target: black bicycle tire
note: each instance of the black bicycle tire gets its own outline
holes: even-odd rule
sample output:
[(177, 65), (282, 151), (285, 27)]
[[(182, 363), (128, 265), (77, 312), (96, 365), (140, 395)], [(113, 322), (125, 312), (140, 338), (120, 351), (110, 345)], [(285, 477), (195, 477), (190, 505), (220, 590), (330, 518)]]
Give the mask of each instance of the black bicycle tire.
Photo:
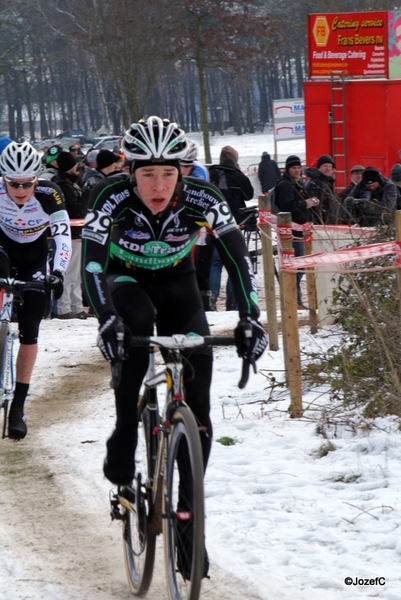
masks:
[[(167, 464), (166, 481), (163, 510), (163, 537), (165, 564), (168, 592), (170, 600), (198, 600), (205, 566), (204, 513), (203, 459), (199, 431), (194, 417), (188, 406), (179, 406), (174, 413), (168, 446)], [(192, 475), (193, 489), (192, 488), (193, 505), (190, 511), (193, 516), (192, 559), (190, 581), (184, 579), (176, 570), (176, 522), (173, 496), (174, 476), (178, 476), (178, 472), (175, 468), (177, 454), (180, 442), (184, 437), (187, 443)], [(185, 595), (179, 590), (181, 586), (185, 586)]]
[[(152, 580), (155, 560), (156, 540), (156, 535), (153, 530), (148, 527), (146, 529), (146, 539), (144, 548), (141, 554), (141, 564), (132, 549), (132, 543), (133, 527), (136, 527), (134, 520), (138, 518), (138, 509), (135, 513), (123, 507), (122, 511), (123, 515), (123, 537), (124, 559), (127, 577), (130, 589), (133, 594), (139, 597), (145, 596), (148, 590)], [(142, 412), (142, 418), (143, 426), (137, 430), (139, 436), (141, 430), (144, 437), (145, 447), (148, 448), (147, 439), (146, 407)], [(148, 489), (146, 496), (147, 509), (146, 513), (148, 518), (152, 509), (149, 502), (151, 495)]]

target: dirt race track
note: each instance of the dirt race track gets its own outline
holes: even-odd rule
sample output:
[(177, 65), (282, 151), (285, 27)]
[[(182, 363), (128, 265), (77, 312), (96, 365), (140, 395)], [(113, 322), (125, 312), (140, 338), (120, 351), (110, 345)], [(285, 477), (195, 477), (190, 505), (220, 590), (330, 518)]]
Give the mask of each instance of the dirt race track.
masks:
[[(109, 376), (108, 367), (100, 356), (94, 365), (93, 358), (86, 364), (82, 362), (68, 369), (64, 381), (57, 381), (57, 389), (64, 392), (55, 399), (51, 378), (44, 378), (41, 386), (36, 385), (29, 403), (29, 434), (22, 442), (0, 440), (0, 522), (0, 552), (3, 557), (11, 556), (9, 568), (13, 575), (4, 596), (0, 582), (0, 600), (103, 600), (132, 598), (126, 580), (123, 558), (120, 523), (111, 522), (108, 512), (108, 498), (90, 498), (90, 487), (85, 491), (86, 499), (79, 493), (74, 496), (74, 468), (70, 468), (68, 454), (59, 458), (63, 454), (57, 446), (50, 450), (40, 442), (47, 428), (67, 421), (78, 423), (83, 411), (82, 400), (88, 397), (88, 391), (94, 396), (107, 388)], [(238, 581), (228, 580), (226, 573), (214, 566), (211, 580), (204, 580), (201, 597), (206, 600), (229, 600), (260, 599)], [(161, 535), (158, 540), (158, 551), (153, 581), (147, 596), (149, 600), (162, 600), (166, 598)], [(60, 486), (60, 478), (71, 481), (71, 494), (65, 494), (65, 485)], [(93, 468), (101, 469), (101, 463)]]

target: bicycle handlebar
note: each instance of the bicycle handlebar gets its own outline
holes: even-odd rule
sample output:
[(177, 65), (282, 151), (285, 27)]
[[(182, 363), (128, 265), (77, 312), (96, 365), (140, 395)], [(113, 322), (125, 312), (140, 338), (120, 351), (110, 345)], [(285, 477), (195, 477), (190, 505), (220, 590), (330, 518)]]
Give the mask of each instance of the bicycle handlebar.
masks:
[(35, 289), (45, 289), (45, 282), (28, 282), (19, 280), (12, 278), (0, 278), (0, 288), (5, 290), (9, 292), (20, 291), (28, 287)]
[(59, 282), (59, 278), (53, 275), (52, 277), (52, 281), (47, 280), (41, 281), (24, 281), (15, 279), (10, 277), (8, 278), (0, 278), (0, 288), (12, 293), (16, 292), (21, 291), (28, 288), (35, 289), (50, 291), (56, 287)]
[(198, 335), (188, 336), (184, 334), (175, 334), (171, 336), (152, 336), (148, 337), (144, 336), (133, 336), (131, 340), (131, 346), (136, 347), (160, 347), (179, 350), (193, 348), (204, 345), (207, 346), (230, 346), (235, 344), (235, 340), (234, 337), (202, 336)]
[[(205, 336), (198, 336), (200, 335), (187, 336), (183, 334), (176, 334), (171, 336), (131, 336), (131, 347), (158, 347), (176, 350), (188, 349), (203, 346), (231, 346), (235, 345), (235, 337)], [(115, 390), (118, 385), (121, 377), (122, 360), (113, 363), (111, 366), (112, 375), (110, 383), (110, 387)], [(249, 378), (250, 363), (243, 358), (241, 377), (238, 386), (241, 389), (245, 388)], [(254, 360), (252, 364), (255, 374), (256, 372), (256, 366)], [(122, 350), (123, 342), (119, 342)]]

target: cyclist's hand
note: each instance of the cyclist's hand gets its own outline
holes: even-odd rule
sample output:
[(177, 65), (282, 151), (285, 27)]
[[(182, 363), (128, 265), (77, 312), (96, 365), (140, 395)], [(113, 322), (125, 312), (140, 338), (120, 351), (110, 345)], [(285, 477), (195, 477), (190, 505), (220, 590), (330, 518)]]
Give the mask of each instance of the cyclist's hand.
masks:
[(261, 324), (250, 316), (241, 318), (234, 332), (238, 356), (253, 364), (258, 360), (263, 353), (268, 343), (268, 338), (266, 333)]
[(123, 320), (119, 317), (115, 315), (109, 315), (105, 318), (100, 320), (97, 344), (105, 359), (111, 364), (125, 359), (130, 346), (131, 338), (131, 333), (128, 328), (124, 325)]
[(54, 300), (60, 299), (63, 293), (64, 287), (64, 275), (60, 271), (56, 270), (46, 277), (46, 290), (55, 292), (53, 296)]

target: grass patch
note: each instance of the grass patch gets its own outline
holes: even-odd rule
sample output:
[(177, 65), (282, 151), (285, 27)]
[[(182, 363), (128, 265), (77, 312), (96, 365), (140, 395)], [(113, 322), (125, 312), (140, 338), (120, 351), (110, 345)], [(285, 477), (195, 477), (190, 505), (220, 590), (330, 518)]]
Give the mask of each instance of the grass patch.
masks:
[(237, 442), (237, 440), (233, 438), (227, 436), (223, 436), (215, 440), (222, 445), (227, 446), (231, 446), (236, 444)]

